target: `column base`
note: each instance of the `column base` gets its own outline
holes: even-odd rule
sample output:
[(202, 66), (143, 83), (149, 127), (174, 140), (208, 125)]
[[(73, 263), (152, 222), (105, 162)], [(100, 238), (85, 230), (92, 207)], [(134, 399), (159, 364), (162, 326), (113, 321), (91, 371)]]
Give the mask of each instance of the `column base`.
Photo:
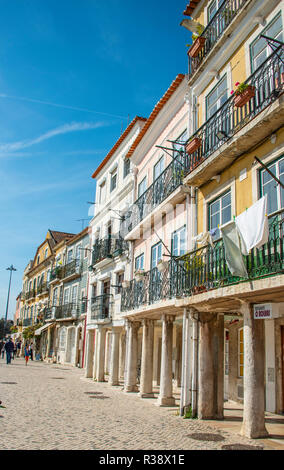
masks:
[(158, 399), (156, 405), (159, 406), (174, 406), (175, 404), (175, 398), (173, 397), (158, 397)]
[(142, 398), (155, 398), (155, 397), (154, 393), (139, 393), (139, 397)]
[(124, 388), (124, 392), (127, 393), (137, 393), (139, 390), (137, 386), (126, 386), (128, 387)]
[(118, 381), (114, 382), (109, 382), (107, 383), (111, 386), (119, 386), (120, 385)]

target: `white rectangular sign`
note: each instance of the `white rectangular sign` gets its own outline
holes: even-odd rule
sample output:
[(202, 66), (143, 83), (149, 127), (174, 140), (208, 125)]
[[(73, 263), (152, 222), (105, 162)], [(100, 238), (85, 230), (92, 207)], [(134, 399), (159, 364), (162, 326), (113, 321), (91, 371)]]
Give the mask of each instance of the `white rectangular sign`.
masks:
[(273, 304), (257, 304), (259, 305), (254, 305), (254, 319), (269, 319), (273, 318), (272, 305)]

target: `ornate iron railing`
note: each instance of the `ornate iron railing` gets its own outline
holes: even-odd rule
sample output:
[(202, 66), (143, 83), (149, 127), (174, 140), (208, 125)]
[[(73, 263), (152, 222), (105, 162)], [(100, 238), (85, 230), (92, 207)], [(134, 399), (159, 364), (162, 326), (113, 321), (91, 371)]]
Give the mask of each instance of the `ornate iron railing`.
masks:
[(41, 283), (37, 288), (37, 294), (40, 294), (48, 291), (48, 285), (45, 281), (44, 283)]
[(98, 320), (111, 319), (112, 307), (112, 300), (113, 296), (110, 294), (102, 294), (104, 295), (97, 296), (91, 299), (91, 319), (94, 320)]
[(31, 318), (26, 318), (24, 319), (23, 320), (23, 326), (32, 326), (33, 322), (33, 319)]
[(68, 303), (68, 304), (52, 307), (53, 318), (57, 319), (73, 317), (77, 317), (79, 313), (79, 308), (77, 303)]
[(75, 274), (80, 274), (81, 272), (81, 264), (80, 260), (76, 259), (74, 259), (74, 260), (63, 266), (58, 266), (52, 270), (50, 277), (50, 281), (57, 279), (65, 279), (65, 278)]
[(124, 220), (121, 225), (121, 234), (123, 236), (132, 230), (136, 226), (148, 215), (152, 212), (152, 210), (162, 202), (174, 191), (182, 184), (184, 175), (184, 167), (183, 162), (175, 158), (171, 163), (148, 188), (135, 202), (131, 207), (126, 215)]
[(160, 273), (155, 269), (145, 273), (143, 280), (139, 281), (134, 280), (130, 281), (130, 286), (122, 289), (121, 306), (122, 311), (132, 310), (140, 306), (171, 298), (184, 297), (224, 286), (268, 276), (284, 273), (284, 241), (283, 237), (284, 225), (284, 209), (269, 217), (269, 241), (259, 249), (252, 249), (249, 255), (244, 257), (249, 279), (232, 276), (226, 264), (223, 238), (214, 242), (214, 248), (208, 245), (198, 249), (169, 262), (166, 270)]
[[(200, 143), (200, 147), (190, 155), (185, 152), (185, 174), (189, 174), (193, 170), (226, 142), (230, 138), (254, 118), (269, 105), (275, 101), (283, 91), (284, 83), (284, 47), (280, 46), (244, 83), (255, 87), (255, 95), (248, 103), (241, 107), (235, 107), (235, 93), (192, 135), (185, 145), (189, 144), (194, 138), (199, 139)], [(221, 130), (223, 137), (216, 137)]]
[(35, 297), (36, 295), (36, 291), (37, 290), (33, 289), (29, 291), (25, 294), (25, 299), (28, 300)]
[(107, 258), (112, 258), (120, 255), (125, 252), (128, 248), (128, 243), (123, 238), (117, 237), (110, 237), (105, 239), (101, 239), (96, 242), (93, 247), (92, 261), (92, 265), (94, 265), (100, 261)]
[(197, 56), (193, 58), (189, 56), (189, 76), (193, 75), (198, 69), (202, 63), (204, 59), (210, 52), (223, 34), (225, 30), (231, 23), (234, 19), (240, 10), (249, 0), (226, 0), (220, 7), (208, 24), (201, 35), (205, 40), (204, 46)]

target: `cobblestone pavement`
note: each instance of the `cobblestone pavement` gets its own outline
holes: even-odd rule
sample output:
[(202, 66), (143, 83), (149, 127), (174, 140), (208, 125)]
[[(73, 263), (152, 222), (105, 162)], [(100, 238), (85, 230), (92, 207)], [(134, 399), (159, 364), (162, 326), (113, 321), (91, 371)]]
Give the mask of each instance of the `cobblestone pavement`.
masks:
[[(159, 450), (220, 449), (225, 445), (238, 444), (256, 446), (257, 442), (224, 431), (215, 429), (203, 422), (196, 420), (181, 419), (177, 414), (177, 408), (161, 408), (154, 405), (155, 399), (142, 400), (135, 394), (125, 394), (120, 387), (111, 387), (106, 383), (96, 383), (89, 379), (85, 379), (83, 370), (56, 364), (52, 365), (40, 362), (30, 362), (26, 367), (22, 358), (13, 360), (11, 365), (6, 365), (4, 360), (0, 359), (0, 398), (7, 409), (0, 409), (0, 449), (16, 449), (53, 450), (57, 449), (84, 450)], [(203, 437), (212, 440), (198, 440)]]

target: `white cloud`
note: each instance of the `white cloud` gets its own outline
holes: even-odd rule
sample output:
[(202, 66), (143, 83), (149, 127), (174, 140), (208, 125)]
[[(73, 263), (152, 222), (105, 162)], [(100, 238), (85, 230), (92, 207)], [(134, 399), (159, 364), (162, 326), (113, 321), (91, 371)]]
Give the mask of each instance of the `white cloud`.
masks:
[(69, 133), (88, 130), (96, 129), (108, 125), (104, 122), (74, 122), (62, 125), (43, 134), (36, 138), (28, 140), (24, 140), (12, 143), (0, 144), (0, 154), (12, 153), (32, 146), (59, 135), (63, 135)]

